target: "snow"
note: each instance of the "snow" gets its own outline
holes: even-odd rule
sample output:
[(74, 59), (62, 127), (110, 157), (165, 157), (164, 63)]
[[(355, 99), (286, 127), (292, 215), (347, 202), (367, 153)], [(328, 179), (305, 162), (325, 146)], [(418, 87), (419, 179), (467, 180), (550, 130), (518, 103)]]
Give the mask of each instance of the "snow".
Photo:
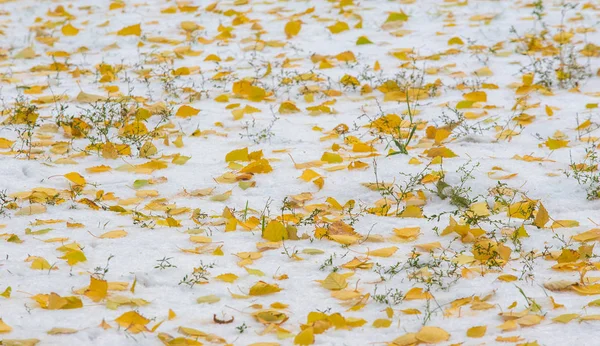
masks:
[[(456, 89), (463, 80), (497, 84), (498, 89), (487, 89), (486, 116), (466, 123), (482, 125), (483, 131), (443, 143), (458, 156), (442, 160), (447, 182), (459, 185), (461, 165), (479, 163), (467, 185), (492, 206), (488, 191), (498, 182), (487, 175), (495, 166), (503, 169), (497, 175), (519, 174), (503, 182), (534, 199), (541, 200), (553, 220), (578, 220), (579, 227), (549, 229), (526, 225), (529, 238), (522, 238), (522, 252), (513, 249), (510, 262), (495, 272), (462, 276), (446, 291), (433, 287), (432, 314), (426, 324), (440, 327), (452, 335), (447, 343), (496, 344), (497, 336), (522, 336), (522, 340), (547, 345), (571, 344), (592, 345), (599, 335), (596, 321), (554, 323), (551, 318), (567, 313), (598, 315), (600, 307), (585, 307), (596, 297), (579, 295), (573, 291), (549, 292), (542, 284), (555, 280), (580, 280), (579, 272), (552, 270), (557, 261), (537, 257), (531, 269), (533, 278), (504, 283), (496, 278), (503, 273), (521, 277), (528, 251), (560, 250), (564, 239), (596, 227), (599, 200), (587, 201), (585, 188), (564, 173), (572, 162), (583, 162), (587, 143), (578, 139), (577, 125), (588, 118), (597, 125), (598, 112), (585, 106), (599, 101), (598, 57), (588, 58), (591, 75), (574, 90), (552, 88), (553, 95), (530, 92), (525, 113), (536, 116), (532, 123), (519, 129), (511, 119), (518, 114), (512, 109), (519, 97), (509, 85), (522, 82), (521, 68), (530, 60), (516, 51), (512, 26), (520, 35), (532, 29), (531, 8), (521, 1), (469, 1), (464, 6), (452, 1), (361, 1), (344, 8), (362, 16), (362, 29), (353, 28), (359, 18), (343, 14), (330, 1), (251, 1), (240, 6), (231, 1), (219, 1), (217, 9), (240, 11), (263, 27), (262, 40), (286, 42), (285, 47), (266, 47), (261, 51), (244, 50), (255, 36), (250, 23), (234, 27), (235, 38), (203, 45), (194, 39), (188, 43), (179, 23), (190, 20), (206, 28), (193, 35), (209, 39), (219, 34), (218, 25), (230, 26), (234, 16), (207, 11), (208, 1), (189, 2), (200, 9), (192, 12), (160, 13), (175, 2), (154, 0), (125, 2), (125, 7), (109, 11), (110, 1), (0, 1), (0, 88), (5, 110), (23, 93), (21, 86), (48, 85), (42, 95), (24, 95), (32, 101), (43, 95), (66, 95), (64, 113), (53, 103), (39, 105), (40, 123), (53, 123), (59, 114), (81, 115), (92, 105), (75, 101), (80, 92), (107, 96), (104, 85), (118, 85), (122, 94), (146, 98), (145, 105), (163, 101), (177, 110), (184, 103), (201, 110), (191, 118), (170, 117), (170, 145), (164, 145), (162, 137), (154, 140), (158, 158), (179, 153), (192, 158), (183, 165), (168, 163), (168, 168), (144, 174), (116, 169), (120, 166), (148, 162), (135, 154), (111, 160), (95, 154), (72, 157), (77, 164), (59, 164), (56, 159), (80, 152), (90, 143), (74, 139), (72, 153), (57, 155), (42, 147), (44, 153), (31, 160), (16, 152), (20, 146), (16, 124), (0, 127), (0, 137), (15, 141), (14, 152), (1, 156), (0, 189), (10, 194), (39, 188), (70, 189), (65, 173), (78, 172), (85, 177), (90, 200), (98, 189), (122, 199), (136, 198), (135, 180), (166, 177), (166, 182), (140, 188), (154, 190), (170, 204), (191, 209), (175, 217), (183, 227), (135, 225), (132, 214), (95, 210), (75, 201), (49, 206), (44, 214), (19, 216), (9, 209), (0, 233), (17, 234), (22, 244), (0, 240), (0, 291), (12, 287), (11, 298), (0, 297), (0, 318), (13, 329), (0, 339), (38, 338), (41, 345), (160, 345), (158, 333), (183, 336), (176, 331), (181, 325), (217, 335), (234, 345), (270, 342), (290, 345), (313, 310), (366, 319), (365, 325), (351, 329), (330, 329), (315, 336), (315, 345), (354, 345), (383, 344), (420, 329), (426, 317), (426, 300), (406, 300), (392, 307), (395, 311), (390, 328), (372, 328), (372, 321), (386, 317), (386, 305), (373, 300), (373, 295), (392, 289), (406, 293), (413, 287), (425, 287), (409, 279), (406, 269), (383, 283), (375, 271), (358, 269), (348, 280), (348, 289), (372, 294), (365, 307), (353, 312), (319, 283), (336, 267), (375, 249), (396, 246), (398, 250), (391, 258), (371, 257), (371, 261), (385, 267), (407, 262), (415, 245), (439, 242), (453, 253), (471, 254), (472, 244), (436, 235), (434, 226), (442, 230), (448, 225), (448, 214), (439, 219), (385, 217), (364, 213), (352, 227), (363, 236), (381, 236), (385, 242), (363, 241), (347, 247), (330, 240), (313, 238), (314, 226), (299, 226), (298, 235), (308, 234), (312, 239), (289, 240), (277, 249), (262, 251), (262, 257), (247, 266), (264, 272), (264, 277), (253, 276), (237, 264), (239, 252), (258, 252), (257, 242), (263, 242), (260, 228), (225, 232), (221, 215), (225, 206), (238, 212), (248, 206), (257, 218), (268, 204), (271, 218), (280, 215), (283, 198), (306, 192), (314, 194), (308, 204), (324, 204), (329, 196), (343, 204), (352, 199), (359, 205), (370, 207), (383, 196), (361, 185), (376, 180), (373, 168), (376, 161), (378, 181), (399, 183), (422, 170), (430, 159), (422, 152), (433, 144), (420, 129), (408, 155), (388, 155), (385, 141), (374, 142), (379, 156), (360, 158), (342, 138), (320, 140), (339, 124), (349, 125), (349, 134), (366, 142), (373, 139), (365, 125), (380, 112), (402, 114), (407, 106), (400, 102), (384, 102), (380, 91), (364, 95), (338, 83), (345, 74), (358, 77), (364, 69), (381, 80), (392, 78), (405, 62), (388, 53), (407, 47), (423, 58), (454, 48), (461, 52), (414, 62), (420, 69), (441, 68), (439, 73), (425, 75), (426, 84), (441, 79), (440, 96), (420, 101), (416, 120), (443, 127), (441, 116), (446, 104), (455, 106), (469, 90)], [(243, 190), (236, 184), (217, 183), (214, 179), (231, 170), (224, 158), (228, 152), (245, 147), (263, 151), (274, 171), (253, 176), (256, 187)], [(142, 307), (122, 306), (114, 310), (73, 291), (87, 286), (96, 267), (104, 267), (110, 255), (106, 281), (136, 283), (135, 291), (108, 291), (109, 296), (122, 295), (151, 302)], [(329, 165), (313, 168), (326, 179), (322, 189), (298, 178), (303, 172), (293, 164), (319, 160), (324, 152), (332, 152), (332, 144), (339, 143), (346, 167), (353, 156), (370, 165), (366, 170), (325, 170)], [(260, 79), (262, 87), (273, 92), (272, 101), (253, 102), (232, 97), (224, 103), (213, 100), (221, 94), (231, 94), (234, 80), (264, 75), (268, 61), (273, 73)], [(515, 311), (523, 311), (528, 304), (519, 289), (541, 306), (542, 323), (505, 332), (497, 328), (505, 321), (498, 315), (516, 301)], [(344, 92), (340, 97), (316, 96), (311, 104), (302, 97), (299, 84), (279, 85), (282, 78), (312, 71), (331, 80), (317, 83)], [(266, 309), (274, 302), (286, 303), (289, 319), (281, 325), (292, 337), (279, 340), (274, 332), (261, 335), (265, 327), (252, 316), (254, 303)], [(584, 9), (581, 1), (577, 8), (566, 13), (568, 19), (581, 12), (582, 20), (565, 22), (566, 30), (589, 27), (595, 30), (574, 36), (578, 53), (585, 43), (599, 41), (596, 27), (600, 5)], [(83, 308), (69, 310), (45, 310), (30, 297), (51, 292), (82, 298)], [(151, 320), (148, 329), (163, 320), (157, 331), (132, 334), (113, 321), (132, 308)], [(52, 64), (49, 51), (69, 51), (69, 71), (89, 69), (94, 73), (75, 78), (68, 72), (31, 72), (33, 66)], [(181, 250), (201, 246), (189, 241), (189, 229), (201, 229), (225, 255), (185, 253)], [(87, 260), (70, 267), (57, 249), (62, 243), (44, 241), (63, 237), (82, 246)], [(203, 73), (174, 78), (175, 93), (164, 92), (160, 69), (198, 66)], [(457, 298), (489, 296), (490, 309), (474, 310), (465, 305), (450, 317), (442, 312)], [(477, 78), (472, 73), (486, 64), (468, 49), (468, 42), (488, 47), (504, 42), (496, 53), (484, 53), (493, 76)], [(309, 59), (314, 54), (334, 56), (349, 49), (357, 56), (357, 62), (344, 63), (328, 58), (336, 67), (322, 70)], [(381, 28), (389, 13), (402, 11), (410, 17), (398, 30), (411, 31), (398, 38)], [(178, 284), (202, 263), (214, 263), (208, 284)], [(113, 83), (98, 83), (95, 72), (98, 63), (126, 66)], [(272, 295), (235, 299), (232, 294), (244, 295), (260, 279), (283, 289)], [(455, 208), (428, 190), (424, 215), (440, 214)], [(173, 59), (173, 64), (150, 64), (163, 51), (165, 57), (174, 57), (173, 48), (188, 45), (202, 54)], [(292, 16), (313, 7), (314, 13), (301, 16), (303, 26), (298, 36), (288, 39), (283, 28)], [(544, 1), (549, 30), (555, 33), (561, 21), (561, 7), (556, 2)], [(408, 242), (392, 242), (393, 228), (416, 227), (422, 230), (418, 239)], [(34, 28), (49, 20), (60, 25), (39, 30), (60, 38), (52, 47), (36, 41)], [(227, 201), (187, 196), (183, 192), (215, 187), (212, 195), (233, 192)], [(570, 140), (568, 147), (552, 151), (542, 144), (559, 130)], [(261, 109), (236, 121), (227, 105), (236, 103)], [(306, 108), (334, 99), (335, 114), (310, 115)], [(270, 126), (274, 136), (258, 143), (244, 136), (248, 125), (252, 134)], [(27, 256), (43, 257), (58, 270), (33, 270)], [(85, 224), (85, 228), (68, 228), (66, 222), (32, 227), (34, 220), (57, 219)], [(496, 140), (497, 128), (507, 124), (520, 133), (509, 140)], [(165, 218), (165, 213), (143, 209), (153, 198), (122, 207)], [(142, 23), (142, 36), (116, 36), (122, 27)], [(278, 114), (279, 103), (291, 99), (302, 112), (291, 114)], [(349, 23), (351, 30), (333, 35), (325, 28), (339, 20)], [(487, 332), (483, 338), (467, 338), (466, 329), (487, 324)], [(65, 20), (81, 30), (76, 36), (65, 36), (59, 31)], [(180, 45), (152, 44), (148, 38), (159, 36), (183, 41)], [(191, 101), (182, 88), (208, 91), (209, 96)], [(198, 208), (209, 216), (200, 226), (191, 221), (191, 211)], [(37, 52), (34, 59), (18, 59), (13, 56), (30, 45)], [(125, 238), (99, 239), (102, 233), (123, 229), (129, 234)], [(197, 304), (197, 297), (216, 294), (221, 300), (213, 304)], [(209, 80), (219, 69), (233, 72), (228, 81)], [(147, 84), (135, 73), (145, 67), (156, 72)], [(53, 327), (78, 329), (75, 334), (47, 335)], [(540, 163), (514, 160), (514, 155), (530, 155), (546, 159)], [(61, 4), (74, 18), (48, 16)], [(240, 277), (232, 284), (213, 277), (230, 272)], [(112, 171), (91, 174), (85, 168), (108, 164)], [(69, 141), (62, 129), (50, 134), (53, 141)], [(162, 257), (177, 267), (162, 270), (156, 267)], [(53, 229), (44, 235), (27, 235), (25, 229)], [(492, 14), (490, 22), (469, 20), (477, 14)], [(375, 45), (355, 45), (359, 36), (367, 36)], [(232, 324), (215, 324), (213, 315), (220, 319), (236, 318)], [(448, 46), (451, 37), (460, 37), (466, 45)], [(190, 136), (196, 130), (216, 130), (216, 134)], [(223, 62), (203, 61), (210, 53), (218, 55)], [(304, 255), (303, 249), (321, 249), (324, 254)], [(172, 142), (182, 133), (184, 146), (178, 149)], [(297, 251), (302, 261), (287, 256), (284, 250)], [(419, 309), (423, 314), (408, 315), (399, 310)], [(554, 310), (548, 296), (565, 306)], [(158, 123), (157, 115), (148, 120), (148, 129)], [(106, 330), (98, 326), (104, 320), (114, 328)], [(546, 115), (545, 106), (555, 107), (553, 116)], [(176, 313), (175, 319), (167, 320), (169, 308)], [(281, 68), (286, 57), (294, 67)], [(333, 255), (333, 266), (321, 267)], [(409, 164), (410, 158), (418, 158), (422, 164)], [(89, 49), (84, 53), (75, 53), (82, 45)], [(244, 324), (249, 328), (242, 333), (236, 328)], [(486, 232), (500, 231), (486, 224)], [(377, 60), (382, 71), (372, 71)], [(586, 276), (594, 279), (596, 266)], [(506, 221), (506, 211), (496, 218)], [(118, 49), (105, 49), (116, 42)], [(289, 279), (276, 280), (285, 273)]]

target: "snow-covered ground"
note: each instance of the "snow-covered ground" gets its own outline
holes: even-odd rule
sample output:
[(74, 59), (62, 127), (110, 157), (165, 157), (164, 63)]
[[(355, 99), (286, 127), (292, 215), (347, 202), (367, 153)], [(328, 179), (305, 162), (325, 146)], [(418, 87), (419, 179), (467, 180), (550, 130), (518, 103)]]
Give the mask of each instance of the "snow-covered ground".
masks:
[(600, 336), (600, 277), (595, 242), (600, 239), (597, 158), (599, 111), (599, 1), (366, 0), (318, 1), (92, 1), (0, 0), (0, 155), (0, 224), (0, 345), (213, 345), (371, 345), (451, 344), (596, 345)]

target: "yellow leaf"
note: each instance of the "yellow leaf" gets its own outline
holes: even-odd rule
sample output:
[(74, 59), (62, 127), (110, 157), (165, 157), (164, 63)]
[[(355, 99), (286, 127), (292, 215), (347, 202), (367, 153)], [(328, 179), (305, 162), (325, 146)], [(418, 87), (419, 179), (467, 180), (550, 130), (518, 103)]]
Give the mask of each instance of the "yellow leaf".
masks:
[(189, 117), (196, 116), (199, 112), (200, 110), (187, 105), (183, 105), (177, 110), (176, 115), (176, 116), (184, 118)]
[(255, 269), (244, 267), (244, 269), (249, 273), (247, 274), (258, 276), (265, 276), (265, 274), (261, 271), (257, 269)]
[(539, 228), (543, 228), (548, 221), (550, 220), (549, 215), (542, 203), (540, 203), (539, 206), (534, 222), (534, 226), (535, 225)]
[(215, 277), (217, 279), (225, 282), (232, 283), (236, 280), (237, 280), (238, 276), (232, 273), (225, 273), (227, 274), (222, 274)]
[(403, 335), (393, 340), (389, 345), (390, 346), (413, 346), (419, 343), (419, 341), (416, 337), (416, 333), (410, 333)]
[(389, 257), (393, 255), (398, 249), (398, 247), (394, 246), (392, 247), (383, 248), (367, 252), (367, 256), (384, 257)]
[(86, 181), (79, 173), (75, 172), (71, 172), (64, 175), (65, 179), (66, 178), (76, 185), (83, 186), (86, 184)]
[(448, 45), (464, 45), (464, 41), (459, 37), (452, 37), (452, 38), (448, 40)]
[(281, 289), (278, 285), (274, 284), (269, 284), (263, 281), (259, 281), (254, 285), (250, 288), (249, 293), (250, 296), (259, 296), (271, 294), (281, 291)]
[(398, 216), (402, 218), (423, 218), (423, 212), (421, 208), (419, 206), (415, 205), (409, 205), (405, 207), (405, 208)]
[(595, 241), (600, 240), (600, 229), (592, 229), (590, 230), (582, 233), (576, 234), (578, 235), (573, 236), (573, 240), (580, 242), (584, 242)]
[(552, 321), (560, 323), (567, 323), (574, 319), (579, 317), (581, 315), (574, 313), (570, 313), (572, 314), (563, 314), (556, 317), (552, 318)]
[(75, 36), (79, 33), (79, 29), (70, 24), (67, 24), (61, 28), (61, 32), (66, 36)]
[(69, 328), (59, 328), (55, 327), (48, 331), (47, 330), (47, 334), (52, 335), (71, 334), (77, 333), (78, 331), (77, 329)]
[(302, 22), (299, 20), (292, 20), (287, 23), (286, 24), (284, 30), (287, 37), (289, 39), (297, 35), (300, 31), (302, 26)]
[(335, 272), (332, 272), (321, 282), (322, 286), (327, 289), (332, 290), (341, 290), (345, 288), (348, 284), (344, 275), (339, 274)]
[(87, 259), (84, 254), (83, 251), (79, 250), (71, 250), (66, 252), (64, 256), (58, 258), (66, 260), (69, 265), (72, 266), (80, 262), (85, 262)]
[(569, 141), (570, 140), (562, 140), (550, 138), (545, 142), (545, 144), (549, 149), (554, 150), (566, 147), (568, 147)]
[(342, 157), (338, 154), (328, 152), (324, 152), (320, 160), (331, 164), (336, 163), (342, 163), (343, 161)]
[(488, 207), (487, 202), (478, 202), (480, 203), (475, 203), (470, 206), (470, 211), (471, 211), (477, 216), (488, 216), (490, 215), (490, 211)]
[(356, 45), (360, 45), (373, 44), (373, 42), (368, 39), (369, 38), (365, 36), (361, 36), (357, 39), (356, 44)]
[(509, 274), (505, 274), (497, 277), (498, 280), (506, 282), (512, 282), (518, 280), (518, 278), (514, 275)]
[(571, 286), (571, 289), (577, 292), (578, 294), (583, 295), (596, 295), (600, 294), (600, 284), (593, 284), (591, 285), (583, 286), (575, 285)]
[(262, 233), (262, 238), (266, 239), (273, 242), (277, 242), (289, 239), (288, 233), (285, 227), (281, 222), (275, 220), (271, 220), (267, 225)]
[(0, 296), (1, 296), (8, 299), (9, 298), (10, 298), (12, 290), (11, 286), (8, 286), (1, 294), (0, 292)]
[(226, 154), (225, 160), (226, 162), (239, 161), (249, 161), (248, 147), (240, 149), (234, 150)]
[(390, 319), (376, 319), (372, 324), (373, 327), (376, 328), (389, 328), (392, 322)]
[(0, 138), (0, 149), (10, 149), (14, 143), (14, 141), (11, 141), (5, 138)]
[(197, 298), (196, 302), (200, 304), (205, 304), (203, 303), (212, 304), (220, 301), (220, 298), (215, 295), (206, 295), (208, 296), (204, 296)]
[(450, 158), (458, 156), (454, 153), (454, 152), (444, 146), (436, 148), (432, 148), (427, 151), (427, 156), (430, 157), (434, 158), (439, 156), (443, 158)]
[(347, 23), (341, 21), (337, 21), (335, 24), (327, 27), (332, 34), (337, 34), (341, 32), (349, 30), (349, 27)]
[(430, 299), (434, 297), (428, 292), (422, 290), (424, 289), (417, 287), (412, 287), (405, 295), (405, 299), (408, 300), (413, 300)]
[(113, 230), (115, 231), (110, 231), (102, 234), (102, 235), (99, 236), (99, 238), (106, 239), (112, 239), (121, 238), (127, 236), (128, 234), (126, 231), (122, 230)]
[(130, 35), (139, 36), (141, 35), (141, 26), (140, 24), (137, 24), (129, 26), (123, 28), (117, 32), (117, 35), (122, 36), (126, 36)]
[(130, 311), (123, 314), (114, 320), (122, 327), (127, 329), (127, 331), (134, 334), (140, 332), (147, 331), (146, 325), (151, 321), (138, 313), (134, 311)]
[(84, 295), (86, 296), (95, 302), (99, 302), (106, 297), (108, 290), (108, 285), (107, 281), (96, 278), (92, 276), (90, 278), (90, 283), (89, 288), (85, 291)]
[(551, 227), (552, 229), (563, 228), (570, 228), (579, 226), (579, 222), (575, 220), (556, 220), (552, 223)]
[(1, 317), (0, 319), (0, 333), (8, 333), (12, 331), (12, 328), (4, 322), (3, 321)]
[(448, 334), (445, 330), (438, 327), (424, 326), (416, 333), (415, 337), (419, 342), (434, 344), (446, 341), (450, 338), (450, 334)]
[(515, 320), (519, 325), (523, 327), (536, 325), (540, 323), (544, 318), (543, 316), (530, 314), (519, 318)]
[(463, 98), (468, 101), (477, 102), (486, 102), (487, 100), (487, 96), (486, 92), (482, 91), (474, 91), (463, 95)]
[(480, 338), (484, 336), (487, 330), (487, 326), (475, 326), (477, 327), (472, 327), (467, 330), (466, 334), (468, 337), (475, 338)]
[(314, 331), (313, 327), (308, 327), (295, 336), (294, 340), (294, 344), (297, 345), (310, 345), (314, 344), (315, 340), (314, 335)]
[(31, 269), (42, 270), (48, 270), (52, 268), (52, 267), (45, 258), (38, 257), (34, 259), (31, 264)]

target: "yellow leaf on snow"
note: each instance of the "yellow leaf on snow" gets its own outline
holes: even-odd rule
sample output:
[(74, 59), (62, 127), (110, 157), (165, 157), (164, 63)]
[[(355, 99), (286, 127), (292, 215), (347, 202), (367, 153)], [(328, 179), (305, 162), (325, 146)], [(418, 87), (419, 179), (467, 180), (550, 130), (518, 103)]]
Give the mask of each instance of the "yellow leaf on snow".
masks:
[(544, 318), (544, 317), (540, 315), (536, 315), (530, 314), (519, 318), (515, 320), (519, 325), (523, 327), (536, 325), (540, 323)]
[(66, 36), (75, 36), (79, 33), (79, 29), (70, 24), (67, 24), (61, 28), (61, 32)]
[(466, 333), (467, 336), (473, 338), (480, 338), (484, 336), (487, 330), (487, 326), (476, 326), (468, 329)]
[(215, 277), (217, 279), (225, 282), (232, 283), (239, 278), (238, 277), (238, 276), (232, 273), (225, 273), (227, 274), (222, 274)]
[(398, 249), (399, 248), (394, 246), (392, 247), (383, 248), (379, 249), (370, 251), (367, 252), (367, 256), (382, 257), (389, 257), (393, 255)]
[(332, 34), (336, 34), (349, 30), (349, 25), (346, 23), (341, 21), (337, 21), (336, 23), (332, 25), (327, 27)]
[(1, 317), (0, 320), (0, 333), (8, 333), (12, 331), (12, 328), (3, 321)]
[(269, 284), (263, 281), (259, 281), (254, 285), (250, 288), (249, 293), (250, 296), (261, 296), (276, 293), (280, 291), (281, 291), (281, 289), (278, 285), (274, 284)]
[(102, 280), (91, 276), (90, 279), (90, 283), (89, 288), (85, 291), (84, 295), (86, 296), (95, 302), (99, 302), (106, 297), (108, 290), (108, 284), (106, 280)]
[(570, 140), (564, 140), (549, 138), (545, 143), (546, 146), (551, 150), (556, 150), (562, 148), (568, 147), (569, 141)]
[(600, 240), (600, 229), (591, 229), (591, 230), (581, 233), (578, 234), (572, 237), (573, 240), (580, 242), (596, 241)]
[(600, 294), (600, 284), (591, 284), (593, 285), (587, 285), (585, 286), (575, 285), (569, 287), (576, 292), (581, 295), (596, 295)]
[(226, 154), (225, 160), (226, 162), (239, 161), (249, 161), (249, 157), (248, 148), (246, 147), (247, 148), (237, 149), (232, 151)]
[(345, 276), (335, 272), (331, 272), (325, 279), (321, 281), (322, 286), (327, 289), (332, 290), (341, 290), (345, 288), (348, 284)]
[(183, 118), (195, 116), (200, 112), (200, 110), (193, 107), (186, 105), (182, 105), (177, 111), (175, 115)]
[(302, 22), (299, 20), (292, 20), (285, 24), (285, 26), (284, 31), (288, 39), (289, 39), (297, 35), (300, 31), (302, 26)]
[(271, 220), (267, 225), (264, 230), (262, 234), (262, 238), (266, 239), (273, 242), (278, 242), (289, 239), (288, 231), (284, 225), (280, 222), (276, 220)]
[(434, 297), (428, 292), (422, 290), (424, 289), (417, 287), (412, 287), (405, 295), (405, 299), (408, 300), (413, 300), (430, 299)]
[(294, 344), (297, 345), (310, 345), (314, 344), (315, 340), (314, 335), (314, 331), (313, 327), (308, 327), (295, 336), (294, 340)]
[(220, 298), (215, 295), (206, 295), (208, 296), (204, 296), (197, 298), (196, 302), (200, 304), (205, 304), (203, 303), (212, 304), (220, 301)]
[(128, 234), (126, 231), (122, 230), (113, 230), (115, 231), (110, 231), (103, 234), (99, 236), (99, 238), (106, 239), (112, 239), (121, 238), (127, 236)]
[(69, 328), (59, 328), (55, 327), (48, 331), (47, 330), (47, 334), (52, 335), (71, 334), (77, 333), (78, 331), (77, 329)]
[(552, 229), (563, 228), (568, 228), (575, 227), (579, 226), (579, 222), (575, 220), (556, 220), (552, 223), (551, 227)]
[[(31, 269), (42, 270), (49, 270), (52, 268), (54, 269), (45, 258), (38, 257), (34, 259), (31, 264)], [(54, 268), (57, 269), (59, 268)]]
[(149, 330), (145, 326), (151, 321), (144, 317), (135, 311), (130, 311), (123, 314), (114, 320), (122, 327), (127, 329), (127, 331), (134, 334)]
[(450, 334), (445, 331), (444, 329), (437, 327), (428, 326), (424, 326), (416, 333), (415, 338), (419, 341), (425, 343), (433, 344), (440, 343), (446, 341), (450, 338)]
[(140, 36), (141, 34), (141, 26), (140, 24), (137, 24), (129, 26), (123, 28), (117, 32), (117, 35), (122, 36), (130, 36), (128, 35)]
[(27, 215), (41, 214), (46, 212), (46, 208), (44, 205), (40, 204), (32, 204), (32, 205), (24, 207), (18, 210), (15, 214), (16, 216)]
[(563, 314), (556, 317), (552, 318), (552, 321), (560, 323), (567, 323), (574, 319), (579, 317), (580, 315), (575, 313), (571, 313), (569, 314)]
[(375, 319), (377, 320), (373, 321), (372, 326), (375, 328), (387, 328), (391, 326), (392, 320), (388, 319)]

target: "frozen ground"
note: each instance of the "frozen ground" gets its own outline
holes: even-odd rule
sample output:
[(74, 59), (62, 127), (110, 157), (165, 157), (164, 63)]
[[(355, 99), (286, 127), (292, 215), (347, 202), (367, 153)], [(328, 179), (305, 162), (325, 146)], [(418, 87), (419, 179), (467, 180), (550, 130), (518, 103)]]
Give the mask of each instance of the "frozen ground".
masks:
[(0, 212), (0, 345), (293, 345), (377, 345), (446, 344), (595, 345), (600, 334), (600, 290), (597, 253), (600, 179), (597, 163), (600, 36), (597, 32), (600, 4), (596, 1), (455, 1), (449, 0), (343, 1), (60, 1), (0, 0), (0, 86), (2, 125), (0, 129)]

